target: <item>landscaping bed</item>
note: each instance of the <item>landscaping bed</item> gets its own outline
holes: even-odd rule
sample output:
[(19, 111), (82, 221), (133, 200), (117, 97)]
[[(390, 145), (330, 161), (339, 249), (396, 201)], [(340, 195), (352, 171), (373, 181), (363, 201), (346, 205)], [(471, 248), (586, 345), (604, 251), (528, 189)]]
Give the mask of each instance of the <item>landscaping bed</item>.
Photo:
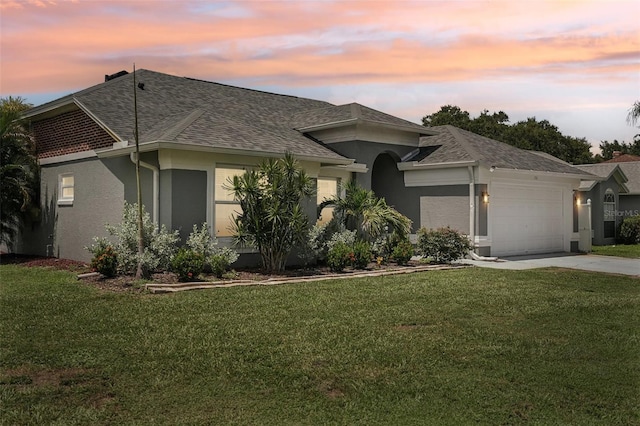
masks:
[[(19, 264), (26, 267), (42, 267), (73, 272), (78, 274), (82, 282), (99, 288), (103, 290), (115, 292), (142, 292), (151, 284), (179, 284), (177, 274), (169, 272), (153, 274), (150, 280), (136, 280), (134, 276), (128, 275), (119, 275), (112, 278), (108, 278), (96, 273), (92, 274), (89, 265), (78, 261), (49, 257), (9, 254), (1, 254), (0, 259), (0, 264)], [(383, 264), (379, 266), (373, 261), (366, 269), (356, 269), (348, 268), (338, 274), (326, 266), (317, 266), (305, 268), (300, 267), (287, 269), (279, 273), (268, 274), (257, 268), (240, 268), (227, 273), (222, 279), (210, 274), (202, 274), (197, 282), (224, 284), (252, 283), (294, 280), (298, 278), (305, 280), (312, 278), (321, 278), (359, 276), (379, 272), (411, 271), (424, 269), (425, 263), (413, 260), (406, 265), (399, 265), (395, 263)]]

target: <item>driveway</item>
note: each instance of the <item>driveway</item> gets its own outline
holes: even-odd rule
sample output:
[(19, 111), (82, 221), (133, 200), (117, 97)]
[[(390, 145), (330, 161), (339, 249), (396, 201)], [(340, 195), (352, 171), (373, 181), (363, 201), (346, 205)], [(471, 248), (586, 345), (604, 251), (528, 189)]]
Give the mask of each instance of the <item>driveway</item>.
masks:
[(640, 277), (640, 259), (634, 259), (586, 254), (564, 253), (557, 253), (555, 254), (548, 254), (525, 256), (518, 256), (501, 258), (497, 261), (480, 261), (465, 259), (459, 261), (462, 263), (476, 265), (474, 266), (499, 269), (520, 270), (550, 267), (556, 267), (598, 272), (617, 274)]

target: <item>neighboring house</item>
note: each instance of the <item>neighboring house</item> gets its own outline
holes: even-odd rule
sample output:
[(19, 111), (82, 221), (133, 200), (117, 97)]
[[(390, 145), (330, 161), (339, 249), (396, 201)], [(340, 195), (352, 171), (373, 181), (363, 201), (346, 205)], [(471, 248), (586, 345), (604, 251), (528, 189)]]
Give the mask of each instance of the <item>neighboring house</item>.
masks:
[(622, 218), (636, 215), (640, 215), (640, 156), (628, 154), (622, 154), (616, 151), (611, 159), (603, 163), (610, 164), (614, 163), (619, 165), (620, 169), (624, 172), (628, 179), (627, 185), (628, 191), (620, 194), (618, 210), (619, 214)]
[[(414, 229), (449, 225), (471, 236), (480, 254), (501, 256), (577, 249), (577, 230), (574, 194), (582, 180), (594, 177), (550, 156), (529, 152), (449, 126), (427, 128), (355, 103), (337, 106), (326, 102), (258, 91), (143, 70), (136, 71), (143, 202), (155, 222), (180, 231), (184, 239), (195, 224), (210, 223), (222, 245), (230, 242), (231, 216), (240, 206), (223, 186), (228, 178), (257, 165), (264, 157), (281, 157), (286, 151), (292, 152), (318, 184), (318, 197), (305, 206), (311, 216), (323, 197), (336, 195), (341, 182), (353, 179), (383, 197), (414, 222)], [(34, 132), (41, 169), (42, 221), (26, 227), (16, 251), (85, 260), (90, 257), (83, 247), (91, 244), (93, 236), (104, 235), (104, 223), (119, 223), (124, 202), (136, 202), (134, 154), (133, 74), (120, 73), (100, 84), (29, 110), (25, 114)]]
[(623, 218), (619, 213), (620, 202), (622, 195), (628, 193), (629, 189), (627, 185), (628, 178), (617, 163), (599, 163), (597, 164), (579, 165), (575, 167), (595, 175), (596, 179), (582, 181), (580, 187), (580, 202), (585, 203), (589, 200), (591, 201), (591, 211), (593, 235), (592, 241), (593, 245), (604, 245), (615, 244), (618, 228)]

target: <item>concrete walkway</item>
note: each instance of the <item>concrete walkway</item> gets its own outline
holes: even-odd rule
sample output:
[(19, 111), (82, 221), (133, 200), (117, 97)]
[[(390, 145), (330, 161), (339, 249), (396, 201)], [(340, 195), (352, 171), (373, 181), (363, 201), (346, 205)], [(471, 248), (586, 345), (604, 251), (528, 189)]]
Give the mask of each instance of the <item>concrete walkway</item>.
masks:
[(587, 254), (563, 253), (558, 253), (554, 254), (548, 254), (525, 256), (520, 256), (501, 258), (497, 261), (493, 262), (489, 261), (480, 261), (465, 259), (459, 262), (480, 267), (514, 270), (522, 270), (549, 267), (557, 267), (615, 274), (619, 274), (631, 276), (640, 277), (640, 259), (635, 259)]

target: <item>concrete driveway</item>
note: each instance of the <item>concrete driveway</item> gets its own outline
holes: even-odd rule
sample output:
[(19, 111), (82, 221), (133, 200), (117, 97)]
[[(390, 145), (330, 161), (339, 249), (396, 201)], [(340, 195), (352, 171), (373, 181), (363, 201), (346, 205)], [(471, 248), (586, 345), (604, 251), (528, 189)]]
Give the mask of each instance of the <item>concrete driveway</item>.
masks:
[(564, 253), (557, 253), (555, 254), (546, 254), (526, 256), (518, 256), (502, 258), (495, 262), (489, 261), (479, 261), (467, 259), (460, 260), (461, 263), (470, 264), (480, 267), (515, 270), (520, 270), (550, 267), (556, 267), (633, 276), (640, 277), (640, 259), (634, 259), (586, 254)]

